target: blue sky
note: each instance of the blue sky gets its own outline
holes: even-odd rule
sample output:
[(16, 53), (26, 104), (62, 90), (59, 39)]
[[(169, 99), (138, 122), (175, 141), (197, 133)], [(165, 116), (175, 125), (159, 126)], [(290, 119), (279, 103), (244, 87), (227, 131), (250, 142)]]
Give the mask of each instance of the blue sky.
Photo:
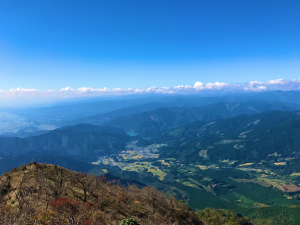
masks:
[(173, 87), (179, 85), (194, 85), (197, 81), (205, 83), (223, 82), (230, 83), (243, 83), (251, 81), (266, 81), (274, 79), (298, 79), (300, 74), (300, 1), (256, 0), (244, 0), (216, 1), (212, 0), (180, 1), (174, 0), (164, 1), (128, 0), (66, 1), (43, 1), (39, 0), (21, 1), (0, 1), (0, 90), (7, 90), (20, 87), (25, 89), (56, 90), (69, 86), (76, 89), (81, 87), (104, 88), (126, 88)]

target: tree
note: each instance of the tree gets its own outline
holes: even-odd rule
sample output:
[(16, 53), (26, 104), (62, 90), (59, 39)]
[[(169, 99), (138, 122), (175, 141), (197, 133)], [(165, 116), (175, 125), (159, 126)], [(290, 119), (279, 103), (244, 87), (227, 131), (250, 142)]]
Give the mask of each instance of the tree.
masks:
[(17, 188), (16, 189), (15, 194), (16, 200), (17, 200), (19, 205), (19, 209), (22, 210), (24, 209), (24, 207), (28, 206), (30, 202), (30, 198), (31, 199), (34, 192), (34, 188), (31, 184), (31, 182), (29, 182), (29, 178), (24, 175), (21, 180)]
[(87, 202), (87, 194), (93, 192), (93, 191), (97, 186), (97, 182), (94, 176), (95, 175), (82, 173), (72, 172), (70, 178), (71, 176), (71, 182), (73, 185), (80, 186), (80, 187), (83, 191), (83, 202)]
[(65, 196), (66, 194), (67, 189), (66, 184), (70, 179), (70, 171), (61, 168), (56, 166), (52, 167), (48, 170), (40, 170), (36, 176), (36, 181), (39, 187), (39, 197), (44, 199), (47, 203), (46, 210), (47, 210), (49, 201), (57, 199)]

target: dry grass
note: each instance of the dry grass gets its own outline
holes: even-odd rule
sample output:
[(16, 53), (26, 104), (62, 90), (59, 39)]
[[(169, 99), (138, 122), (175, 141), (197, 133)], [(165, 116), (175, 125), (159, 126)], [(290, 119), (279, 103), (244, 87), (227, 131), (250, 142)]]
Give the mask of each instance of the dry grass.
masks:
[(286, 165), (286, 162), (275, 162), (277, 163), (273, 163), (276, 165)]
[(239, 165), (240, 166), (249, 166), (255, 164), (253, 163), (247, 163)]
[(300, 187), (298, 187), (294, 185), (283, 185), (282, 188), (283, 188), (285, 192), (299, 192), (300, 191)]
[(207, 168), (207, 166), (199, 165), (195, 165), (198, 167), (202, 170), (206, 170)]
[(293, 173), (291, 174), (289, 175), (291, 176), (300, 176), (300, 173)]

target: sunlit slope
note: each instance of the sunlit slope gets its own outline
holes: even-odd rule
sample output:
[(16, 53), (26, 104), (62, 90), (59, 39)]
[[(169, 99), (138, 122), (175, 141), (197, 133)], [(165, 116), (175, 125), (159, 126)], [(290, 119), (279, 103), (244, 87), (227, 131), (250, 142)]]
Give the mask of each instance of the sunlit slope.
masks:
[(53, 165), (32, 163), (28, 165), (20, 167), (0, 176), (0, 221), (4, 221), (8, 224), (46, 224), (65, 224), (69, 221), (74, 221), (78, 224), (119, 224), (122, 219), (134, 218), (140, 225), (157, 224), (191, 224), (200, 225), (204, 224), (198, 217), (185, 203), (179, 202), (173, 197), (167, 198), (160, 192), (150, 186), (140, 189), (135, 186), (131, 186), (124, 188), (112, 182), (107, 181), (105, 177), (97, 178), (93, 176), (75, 172)]

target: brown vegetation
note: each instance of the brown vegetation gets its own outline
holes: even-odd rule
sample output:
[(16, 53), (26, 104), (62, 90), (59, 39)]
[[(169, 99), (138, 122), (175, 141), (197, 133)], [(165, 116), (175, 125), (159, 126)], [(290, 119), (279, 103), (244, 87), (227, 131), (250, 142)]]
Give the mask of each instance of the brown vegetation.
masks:
[(27, 166), (23, 166), (8, 173), (3, 174), (0, 178), (0, 224), (83, 224), (87, 225), (100, 224), (107, 224), (118, 225), (123, 218), (133, 218), (140, 224), (154, 225), (175, 224), (190, 224), (199, 225), (203, 223), (193, 211), (183, 202), (179, 202), (173, 197), (166, 198), (163, 194), (152, 187), (146, 187), (142, 189), (132, 185), (125, 187), (117, 186), (115, 181), (107, 181), (105, 177), (95, 177), (91, 175), (70, 171), (64, 168), (52, 165), (31, 163)]
[(299, 192), (300, 191), (300, 187), (293, 185), (283, 185), (281, 186), (285, 192)]

